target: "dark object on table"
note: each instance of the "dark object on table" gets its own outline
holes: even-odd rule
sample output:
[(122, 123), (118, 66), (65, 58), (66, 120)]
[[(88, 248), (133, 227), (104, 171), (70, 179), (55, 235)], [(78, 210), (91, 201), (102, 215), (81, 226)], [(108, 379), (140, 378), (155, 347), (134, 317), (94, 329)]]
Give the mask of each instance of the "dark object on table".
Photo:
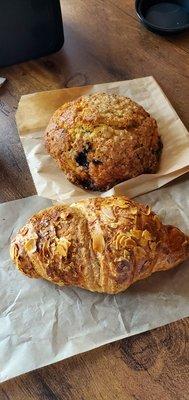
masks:
[(59, 0), (0, 0), (0, 67), (5, 66), (37, 58), (57, 51), (62, 47), (64, 40), (61, 12)]
[(171, 0), (167, 1), (161, 0), (136, 0), (136, 10), (139, 18), (144, 25), (150, 30), (156, 33), (163, 34), (177, 33), (189, 28), (189, 0)]

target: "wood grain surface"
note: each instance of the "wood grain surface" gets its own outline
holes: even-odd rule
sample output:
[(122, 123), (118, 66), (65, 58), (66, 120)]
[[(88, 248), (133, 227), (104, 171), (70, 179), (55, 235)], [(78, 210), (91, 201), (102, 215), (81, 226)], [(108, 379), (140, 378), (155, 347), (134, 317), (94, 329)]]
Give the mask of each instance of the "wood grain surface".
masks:
[[(189, 32), (169, 37), (161, 37), (149, 32), (141, 25), (136, 17), (133, 0), (63, 0), (62, 8), (65, 36), (64, 48), (58, 53), (38, 60), (0, 69), (0, 76), (7, 77), (7, 82), (0, 90), (0, 202), (7, 201), (35, 194), (35, 190), (19, 138), (17, 133), (14, 116), (20, 96), (31, 92), (103, 82), (130, 79), (150, 75), (154, 76), (163, 89), (186, 126), (189, 127), (188, 107), (189, 103)], [(89, 400), (93, 399), (124, 400), (189, 400), (189, 318), (156, 330), (117, 342), (30, 373), (0, 385), (0, 400)]]

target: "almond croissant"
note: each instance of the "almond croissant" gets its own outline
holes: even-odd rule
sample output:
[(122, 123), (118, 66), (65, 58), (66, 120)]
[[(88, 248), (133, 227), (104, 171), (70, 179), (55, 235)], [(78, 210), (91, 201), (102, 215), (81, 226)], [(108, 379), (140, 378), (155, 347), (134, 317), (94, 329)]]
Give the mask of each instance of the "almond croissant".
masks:
[(126, 197), (113, 197), (106, 198), (92, 198), (69, 205), (56, 205), (35, 214), (19, 232), (11, 244), (11, 256), (18, 269), (28, 276), (36, 278), (42, 277), (59, 285), (73, 285), (93, 291), (108, 293), (117, 293), (126, 290), (132, 283), (150, 276), (153, 272), (171, 269), (189, 257), (189, 238), (176, 227), (163, 225), (156, 214), (147, 206), (132, 201)]

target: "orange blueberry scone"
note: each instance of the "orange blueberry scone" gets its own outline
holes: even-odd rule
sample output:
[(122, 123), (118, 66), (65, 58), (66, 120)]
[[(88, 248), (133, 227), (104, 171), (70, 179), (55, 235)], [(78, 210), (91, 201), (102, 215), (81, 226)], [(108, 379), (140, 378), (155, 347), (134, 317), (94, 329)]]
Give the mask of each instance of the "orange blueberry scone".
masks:
[(158, 169), (162, 148), (162, 143), (158, 131), (156, 120), (149, 115), (144, 108), (125, 96), (121, 96), (114, 94), (99, 93), (81, 97), (76, 100), (66, 103), (54, 113), (45, 132), (45, 146), (50, 155), (54, 158), (69, 180), (76, 185), (89, 190), (95, 190), (100, 191), (107, 190), (116, 184), (145, 173), (155, 173)]

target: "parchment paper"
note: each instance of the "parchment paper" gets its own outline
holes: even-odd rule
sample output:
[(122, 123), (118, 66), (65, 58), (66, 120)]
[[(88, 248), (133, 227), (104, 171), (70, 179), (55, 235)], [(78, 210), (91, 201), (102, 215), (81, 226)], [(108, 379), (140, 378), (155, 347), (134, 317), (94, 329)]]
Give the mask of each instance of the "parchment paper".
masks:
[(128, 96), (142, 105), (157, 121), (164, 146), (159, 171), (155, 174), (146, 174), (130, 180), (116, 186), (109, 191), (100, 195), (121, 194), (126, 194), (130, 197), (134, 197), (143, 193), (146, 193), (164, 185), (168, 182), (183, 174), (189, 170), (189, 136), (186, 129), (159, 86), (152, 76), (128, 81), (116, 82), (97, 85), (74, 88), (57, 90), (31, 94), (21, 98), (16, 116), (17, 124), (23, 146), (38, 195), (57, 200), (74, 199), (99, 195), (99, 194), (83, 190), (68, 182), (64, 174), (58, 167), (55, 162), (47, 153), (43, 144), (43, 132), (50, 118), (55, 110), (65, 102), (77, 98), (78, 96), (101, 91), (116, 93)]
[[(12, 264), (9, 257), (9, 247), (10, 239), (34, 212), (51, 205), (53, 201), (35, 196), (0, 205), (0, 382), (23, 373), (66, 358), (75, 354), (86, 351), (107, 343), (161, 326), (189, 315), (189, 260), (173, 270), (165, 272), (156, 273), (147, 280), (139, 282), (125, 292), (115, 296), (92, 293), (76, 288), (61, 288), (40, 279), (31, 279), (22, 275)], [(189, 234), (189, 180), (142, 196), (138, 200), (149, 203), (161, 216), (164, 222), (174, 224)]]

